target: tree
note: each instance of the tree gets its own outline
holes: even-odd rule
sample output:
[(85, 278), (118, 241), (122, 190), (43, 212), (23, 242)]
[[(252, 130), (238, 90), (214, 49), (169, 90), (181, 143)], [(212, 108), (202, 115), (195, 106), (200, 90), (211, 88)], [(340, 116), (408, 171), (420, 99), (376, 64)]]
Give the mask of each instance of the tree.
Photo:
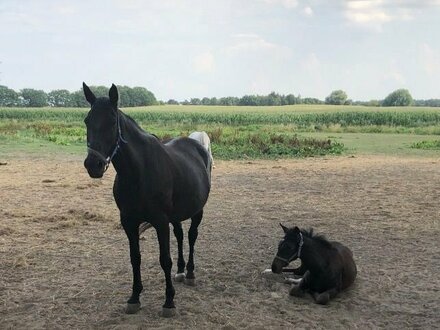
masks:
[(29, 88), (26, 88), (21, 90), (20, 95), (23, 99), (23, 104), (24, 106), (35, 107), (43, 107), (48, 105), (47, 100), (47, 94), (42, 90), (37, 90)]
[(198, 98), (191, 98), (190, 100), (190, 104), (193, 105), (201, 105), (201, 100)]
[(241, 98), (240, 99), (238, 105), (243, 106), (257, 106), (259, 102), (258, 97), (259, 96), (253, 95), (246, 95)]
[(178, 105), (179, 103), (179, 102), (173, 99), (169, 99), (166, 103), (170, 105)]
[(153, 93), (147, 90), (146, 88), (142, 87), (133, 87), (131, 91), (131, 106), (148, 106), (157, 104), (157, 101)]
[(412, 104), (413, 100), (411, 95), (407, 89), (398, 89), (389, 94), (382, 102), (382, 106), (408, 106)]
[(71, 94), (68, 90), (62, 89), (58, 90), (54, 90), (48, 93), (48, 103), (50, 106), (57, 107), (71, 107), (76, 106), (72, 100), (72, 98)]
[(78, 107), (83, 108), (90, 107), (89, 103), (87, 103), (82, 88), (81, 90), (75, 91), (75, 92), (71, 94), (71, 98), (72, 106), (74, 107)]
[(325, 102), (326, 104), (339, 105), (344, 105), (347, 100), (347, 94), (342, 90), (334, 90), (336, 91), (332, 91), (330, 95), (326, 97)]
[(10, 107), (19, 105), (19, 95), (14, 90), (10, 89), (6, 86), (4, 86), (0, 85), (0, 106)]
[(294, 104), (299, 103), (296, 97), (292, 94), (289, 94), (285, 96), (285, 104), (289, 105), (293, 105)]

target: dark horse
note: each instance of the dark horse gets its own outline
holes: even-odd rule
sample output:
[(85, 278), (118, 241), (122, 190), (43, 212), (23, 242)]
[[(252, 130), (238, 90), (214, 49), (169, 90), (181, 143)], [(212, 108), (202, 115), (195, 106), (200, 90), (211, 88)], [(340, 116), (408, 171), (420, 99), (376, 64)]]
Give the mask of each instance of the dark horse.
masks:
[[(139, 296), (143, 289), (140, 270), (141, 258), (139, 247), (139, 225), (146, 221), (156, 230), (160, 248), (160, 264), (165, 274), (166, 286), (166, 299), (163, 308), (163, 316), (171, 316), (175, 314), (174, 296), (175, 292), (171, 278), (172, 260), (170, 256), (170, 232), (169, 223), (173, 225), (178, 244), (178, 268), (179, 280), (183, 280), (190, 285), (194, 284), (194, 247), (198, 234), (198, 227), (202, 219), (204, 206), (207, 201), (211, 184), (211, 167), (209, 155), (205, 148), (196, 141), (188, 138), (175, 138), (166, 143), (160, 142), (156, 137), (142, 130), (134, 120), (118, 109), (118, 93), (116, 85), (112, 85), (109, 91), (109, 97), (96, 98), (87, 85), (83, 83), (85, 97), (92, 107), (86, 118), (88, 155), (84, 162), (85, 167), (92, 178), (101, 178), (111, 162), (117, 173), (113, 188), (113, 194), (120, 213), (120, 221), (129, 241), (130, 255), (133, 272), (132, 294), (127, 303), (127, 313), (136, 313), (140, 307)], [(185, 264), (182, 248), (183, 238), (182, 221), (191, 217), (191, 224), (188, 235), (190, 249), (188, 262), (186, 266), (187, 272), (184, 276)]]
[(279, 243), (277, 254), (272, 263), (272, 271), (275, 273), (281, 273), (286, 266), (291, 262), (299, 258), (301, 261), (301, 266), (293, 271), (294, 274), (303, 276), (298, 285), (293, 286), (290, 291), (290, 295), (297, 296), (303, 296), (305, 292), (311, 293), (318, 304), (325, 304), (339, 292), (350, 286), (356, 278), (357, 270), (351, 250), (345, 246), (338, 242), (326, 240), (323, 236), (313, 235), (313, 228), (309, 231), (301, 230), (297, 227), (292, 228), (288, 228), (280, 224), (284, 231), (285, 235), (284, 239)]

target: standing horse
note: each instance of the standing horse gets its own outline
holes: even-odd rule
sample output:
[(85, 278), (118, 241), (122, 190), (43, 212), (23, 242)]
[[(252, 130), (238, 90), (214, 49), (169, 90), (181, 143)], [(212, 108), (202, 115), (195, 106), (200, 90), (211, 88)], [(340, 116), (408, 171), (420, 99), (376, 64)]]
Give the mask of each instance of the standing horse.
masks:
[(141, 129), (134, 120), (118, 109), (118, 88), (113, 84), (109, 91), (109, 97), (96, 98), (87, 85), (83, 82), (83, 88), (86, 100), (90, 103), (91, 109), (86, 118), (88, 155), (83, 164), (92, 178), (101, 178), (111, 162), (117, 172), (113, 188), (113, 194), (120, 213), (120, 221), (129, 241), (130, 255), (133, 273), (132, 295), (127, 302), (126, 313), (136, 313), (140, 308), (139, 296), (143, 289), (140, 270), (141, 258), (139, 247), (139, 225), (146, 221), (156, 229), (160, 250), (160, 264), (165, 274), (166, 286), (166, 296), (162, 314), (166, 317), (175, 315), (174, 295), (175, 291), (171, 278), (172, 260), (170, 256), (170, 232), (169, 223), (173, 225), (178, 244), (178, 273), (181, 279), (185, 269), (185, 261), (183, 255), (183, 233), (181, 221), (191, 218), (191, 224), (188, 234), (190, 251), (186, 269), (185, 282), (190, 285), (194, 285), (194, 247), (198, 233), (198, 228), (203, 216), (203, 208), (208, 199), (211, 183), (210, 157), (205, 148), (193, 139), (185, 138), (177, 138), (163, 144), (157, 138)]
[(303, 276), (298, 285), (294, 285), (290, 291), (290, 295), (297, 296), (302, 296), (306, 291), (311, 293), (318, 304), (325, 304), (339, 292), (350, 286), (356, 278), (357, 270), (351, 250), (345, 246), (338, 242), (326, 240), (324, 237), (313, 234), (313, 230), (308, 231), (302, 230), (296, 227), (290, 229), (280, 224), (285, 234), (284, 239), (279, 243), (277, 255), (275, 257), (272, 264), (272, 273), (280, 274), (289, 263), (299, 258), (301, 261), (301, 266), (293, 271), (294, 274)]

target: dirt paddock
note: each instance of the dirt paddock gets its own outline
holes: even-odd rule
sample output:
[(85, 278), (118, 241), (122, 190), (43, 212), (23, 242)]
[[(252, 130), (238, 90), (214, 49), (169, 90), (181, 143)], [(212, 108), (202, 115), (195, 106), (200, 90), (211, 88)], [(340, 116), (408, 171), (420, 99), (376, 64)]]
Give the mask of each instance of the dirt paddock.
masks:
[[(164, 300), (164, 278), (159, 263), (157, 239), (153, 229), (147, 232), (141, 242), (143, 291), (141, 296), (142, 308), (136, 315), (125, 315), (123, 310), (131, 289), (131, 269), (126, 236), (119, 225), (118, 213), (112, 198), (113, 168), (100, 180), (91, 180), (82, 166), (82, 158), (71, 156), (49, 159), (5, 159), (9, 164), (0, 167), (0, 329), (78, 329), (221, 328), (225, 329), (244, 328), (256, 329), (279, 328), (383, 328), (390, 329), (439, 327), (440, 321), (440, 246), (439, 231), (440, 162), (436, 159), (417, 159), (369, 157), (239, 162), (217, 161), (213, 176), (213, 186), (196, 246), (196, 288), (177, 283), (175, 301), (180, 315), (172, 319), (163, 319), (158, 315)], [(260, 277), (260, 271), (269, 267), (282, 234), (279, 224), (314, 227), (317, 232), (344, 243), (353, 250), (359, 273), (355, 286), (324, 307), (314, 304), (310, 296), (302, 299), (288, 297), (288, 286), (267, 282)], [(176, 270), (176, 243), (173, 235), (172, 253)], [(185, 239), (185, 256), (188, 251)]]

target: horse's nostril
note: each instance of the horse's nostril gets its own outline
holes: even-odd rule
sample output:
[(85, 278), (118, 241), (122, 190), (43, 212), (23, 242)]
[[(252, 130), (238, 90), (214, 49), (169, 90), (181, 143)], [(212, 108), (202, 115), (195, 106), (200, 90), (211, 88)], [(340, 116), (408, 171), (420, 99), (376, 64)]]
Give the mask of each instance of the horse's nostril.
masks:
[(98, 167), (103, 167), (104, 166), (104, 162), (100, 160), (98, 162)]

